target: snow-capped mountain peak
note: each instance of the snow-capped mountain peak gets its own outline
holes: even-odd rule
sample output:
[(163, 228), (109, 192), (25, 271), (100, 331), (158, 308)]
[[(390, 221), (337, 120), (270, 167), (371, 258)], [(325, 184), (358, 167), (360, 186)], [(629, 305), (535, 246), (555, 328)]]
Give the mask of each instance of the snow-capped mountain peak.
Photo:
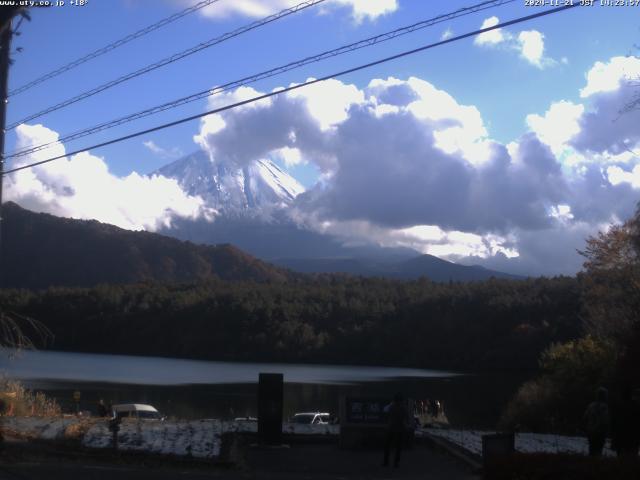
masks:
[(203, 198), (208, 206), (224, 213), (240, 214), (275, 207), (286, 207), (304, 190), (303, 186), (271, 160), (264, 159), (253, 162), (249, 166), (240, 167), (231, 162), (211, 161), (205, 152), (199, 151), (158, 169), (154, 174), (176, 179), (188, 195), (197, 195)]

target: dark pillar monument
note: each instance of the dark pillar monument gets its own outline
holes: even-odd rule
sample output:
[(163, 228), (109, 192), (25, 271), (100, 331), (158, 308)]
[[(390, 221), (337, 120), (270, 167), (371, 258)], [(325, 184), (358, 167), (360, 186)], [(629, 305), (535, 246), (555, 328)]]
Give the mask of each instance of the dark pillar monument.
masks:
[(258, 400), (258, 435), (261, 442), (272, 445), (278, 445), (282, 443), (283, 400), (283, 374), (279, 373), (259, 373)]

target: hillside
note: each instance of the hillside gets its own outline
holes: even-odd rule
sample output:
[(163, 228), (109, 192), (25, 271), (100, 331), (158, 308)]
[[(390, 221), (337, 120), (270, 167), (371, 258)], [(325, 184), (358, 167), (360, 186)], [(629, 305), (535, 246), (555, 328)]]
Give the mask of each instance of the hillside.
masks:
[(28, 211), (9, 201), (3, 207), (2, 249), (1, 253), (2, 277), (0, 285), (4, 287), (29, 288), (45, 288), (49, 286), (91, 286), (103, 283), (132, 283), (144, 281), (171, 282), (190, 282), (209, 279), (268, 281), (282, 282), (289, 278), (291, 273), (255, 258), (230, 245), (207, 246), (199, 245), (153, 233), (129, 231), (100, 222), (60, 218), (52, 215)]
[(371, 277), (381, 277), (408, 280), (424, 277), (436, 282), (461, 281), (483, 281), (491, 278), (518, 279), (524, 279), (522, 277), (484, 268), (480, 266), (465, 266), (441, 259), (432, 255), (425, 254), (401, 260), (368, 258), (282, 258), (273, 260), (274, 264), (302, 273), (343, 273)]

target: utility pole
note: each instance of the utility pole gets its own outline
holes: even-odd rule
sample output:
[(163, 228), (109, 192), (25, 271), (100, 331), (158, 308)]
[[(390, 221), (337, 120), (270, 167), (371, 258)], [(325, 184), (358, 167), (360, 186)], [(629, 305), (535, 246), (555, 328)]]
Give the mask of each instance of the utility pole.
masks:
[(2, 30), (0, 33), (0, 287), (2, 284), (3, 276), (2, 253), (2, 205), (4, 174), (5, 133), (6, 119), (6, 113), (8, 98), (8, 78), (10, 62), (10, 54), (12, 31), (12, 23), (11, 18), (7, 18), (0, 26)]

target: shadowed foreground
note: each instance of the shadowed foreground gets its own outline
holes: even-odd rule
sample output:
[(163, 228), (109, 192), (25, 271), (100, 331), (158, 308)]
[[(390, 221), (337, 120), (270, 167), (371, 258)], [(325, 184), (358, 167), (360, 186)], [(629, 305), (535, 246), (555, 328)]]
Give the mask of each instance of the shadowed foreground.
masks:
[(52, 456), (44, 457), (37, 455), (9, 459), (5, 457), (0, 466), (0, 480), (41, 480), (67, 480), (71, 478), (85, 478), (94, 480), (131, 479), (172, 479), (177, 477), (185, 479), (215, 478), (220, 479), (379, 479), (385, 478), (466, 480), (476, 478), (466, 466), (448, 455), (431, 449), (425, 445), (416, 445), (413, 449), (404, 452), (400, 467), (396, 469), (381, 466), (383, 452), (374, 450), (342, 450), (333, 444), (300, 444), (285, 448), (245, 447), (237, 467), (227, 467), (199, 465), (192, 467), (186, 464), (178, 465), (160, 465), (156, 463), (129, 462), (123, 459), (113, 463), (107, 459), (71, 458), (60, 459)]

